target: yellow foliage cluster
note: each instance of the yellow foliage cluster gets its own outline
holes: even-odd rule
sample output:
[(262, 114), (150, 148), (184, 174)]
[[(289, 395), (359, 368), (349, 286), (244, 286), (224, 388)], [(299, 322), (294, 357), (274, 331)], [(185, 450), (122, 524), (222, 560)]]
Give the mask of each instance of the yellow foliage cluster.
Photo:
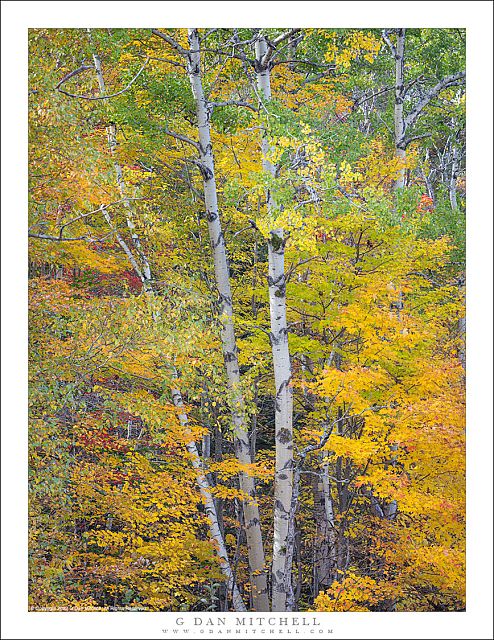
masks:
[(339, 46), (338, 39), (336, 32), (323, 31), (324, 37), (329, 41), (325, 55), (325, 59), (330, 63), (335, 63), (338, 68), (349, 69), (352, 62), (361, 56), (366, 61), (372, 63), (375, 59), (380, 50), (381, 46), (380, 40), (370, 33), (366, 33), (362, 31), (352, 31), (343, 39), (341, 46)]
[(360, 576), (356, 573), (350, 571), (343, 576), (340, 581), (334, 582), (330, 589), (324, 592), (320, 592), (314, 603), (314, 611), (321, 612), (356, 612), (369, 611), (383, 601), (391, 599), (397, 595), (397, 587), (387, 582), (379, 582), (372, 578), (364, 576)]

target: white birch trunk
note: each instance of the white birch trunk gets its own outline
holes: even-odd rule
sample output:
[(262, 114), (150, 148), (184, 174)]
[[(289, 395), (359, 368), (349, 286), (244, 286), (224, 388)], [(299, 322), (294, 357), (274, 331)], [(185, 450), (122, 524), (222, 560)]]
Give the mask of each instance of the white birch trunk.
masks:
[[(405, 133), (405, 121), (403, 108), (404, 96), (404, 60), (405, 38), (405, 29), (397, 29), (397, 41), (395, 49), (395, 94), (394, 117), (395, 149), (395, 155), (400, 161), (404, 162), (406, 158)], [(395, 183), (395, 189), (402, 189), (405, 185), (405, 168), (399, 170), (397, 179)]]
[[(274, 530), (272, 576), (272, 611), (285, 611), (287, 606), (287, 588), (291, 583), (291, 576), (286, 576), (285, 571), (291, 572), (291, 562), (286, 563), (287, 545), (293, 486), (293, 399), (291, 383), (291, 369), (286, 312), (286, 278), (284, 262), (285, 244), (283, 229), (272, 229), (268, 243), (268, 278), (271, 332), (270, 336), (273, 360), (275, 388), (275, 441), (276, 449), (274, 495)], [(269, 65), (263, 66), (262, 61), (267, 52), (267, 41), (260, 35), (255, 46), (257, 83), (261, 98), (268, 101), (271, 97)], [(262, 134), (262, 168), (274, 176), (275, 168), (268, 159), (269, 145), (266, 132)], [(275, 204), (269, 191), (267, 197), (268, 216), (274, 212)]]
[[(114, 159), (114, 165), (117, 185), (126, 210), (126, 220), (131, 236), (134, 247), (140, 259), (141, 267), (139, 276), (143, 283), (144, 289), (149, 289), (149, 280), (151, 280), (151, 273), (149, 263), (146, 256), (143, 252), (138, 234), (136, 233), (134, 220), (135, 214), (132, 204), (127, 195), (127, 191), (121, 166), (115, 156), (117, 144), (116, 127), (114, 123), (109, 123), (106, 128), (109, 149), (111, 154)], [(97, 54), (93, 54), (93, 59), (101, 95), (106, 95), (106, 88), (102, 71), (100, 58)]]
[(459, 358), (462, 364), (463, 368), (466, 368), (466, 317), (462, 316), (458, 322), (458, 326), (460, 338)]
[(458, 170), (458, 152), (456, 146), (453, 145), (452, 152), (452, 157), (451, 170), (449, 184), (449, 196), (451, 207), (454, 213), (458, 207), (457, 200), (457, 191), (456, 187)]
[[(205, 504), (205, 508), (208, 518), (211, 538), (215, 543), (220, 561), (221, 569), (226, 578), (228, 591), (231, 593), (234, 610), (238, 612), (246, 611), (245, 605), (238, 589), (229, 560), (228, 555), (219, 523), (217, 511), (207, 478), (202, 468), (201, 460), (195, 443), (192, 439), (186, 446), (187, 450), (191, 456), (191, 461), (196, 473), (196, 480)], [(132, 213), (130, 202), (124, 199), (127, 205), (127, 223), (132, 235), (132, 242), (142, 261), (142, 267), (138, 264), (134, 255), (118, 232), (116, 232), (117, 239), (135, 271), (142, 281), (145, 293), (149, 295), (153, 293), (149, 263), (146, 256), (142, 253), (140, 240), (130, 217)], [(185, 428), (187, 433), (188, 418), (183, 408), (183, 401), (179, 389), (172, 389), (171, 393), (174, 405), (181, 410), (178, 416), (181, 425)], [(95, 53), (93, 57), (101, 94), (105, 96), (106, 90), (100, 60)], [(125, 184), (119, 163), (115, 160), (115, 168), (117, 181), (121, 195), (125, 199)], [(107, 132), (110, 150), (113, 156), (116, 144), (116, 132), (112, 124), (107, 127)], [(113, 228), (110, 216), (102, 206), (102, 212), (109, 226)]]
[(314, 590), (317, 595), (320, 588), (327, 589), (337, 577), (337, 551), (336, 547), (337, 538), (330, 484), (328, 474), (328, 464), (324, 464), (321, 470), (322, 482), (313, 481), (314, 504), (314, 516), (316, 527), (316, 536), (314, 576)]
[(458, 320), (459, 345), (458, 354), (461, 364), (466, 371), (466, 331), (467, 327), (466, 314), (466, 308), (463, 308), (462, 314)]
[[(322, 489), (324, 500), (324, 509), (327, 521), (332, 528), (335, 524), (333, 502), (331, 495), (331, 489), (329, 477), (329, 465), (326, 461), (322, 466), (322, 472), (321, 470), (322, 480)], [(324, 457), (326, 458), (326, 454)]]
[[(214, 500), (211, 494), (210, 486), (203, 469), (200, 457), (195, 443), (192, 439), (186, 446), (187, 450), (190, 455), (192, 464), (196, 472), (196, 479), (204, 502), (205, 508), (209, 521), (210, 534), (217, 547), (217, 552), (220, 559), (221, 570), (227, 579), (227, 587), (232, 596), (232, 600), (235, 612), (246, 611), (246, 607), (236, 584), (235, 578), (230, 565), (226, 548), (219, 524)], [(178, 418), (180, 423), (187, 433), (189, 432), (188, 427), (188, 418), (183, 407), (183, 402), (181, 392), (176, 388), (172, 390), (172, 397), (174, 405), (179, 409)]]
[[(215, 279), (219, 297), (219, 309), (221, 325), (220, 334), (229, 390), (231, 395), (230, 402), (234, 432), (235, 451), (238, 459), (242, 464), (251, 463), (251, 458), (245, 407), (241, 386), (237, 349), (234, 329), (232, 297), (229, 269), (225, 244), (218, 207), (213, 153), (211, 140), (210, 121), (211, 110), (204, 92), (202, 82), (200, 44), (197, 29), (189, 29), (189, 53), (187, 63), (190, 81), (195, 101), (199, 141), (200, 169), (203, 178), (206, 216), (214, 262)], [(254, 502), (243, 501), (243, 509), (252, 588), (253, 608), (258, 611), (269, 611), (269, 602), (267, 588), (267, 576), (263, 546), (258, 505)], [(253, 478), (243, 473), (239, 473), (239, 487), (254, 500), (255, 496), (255, 483)]]

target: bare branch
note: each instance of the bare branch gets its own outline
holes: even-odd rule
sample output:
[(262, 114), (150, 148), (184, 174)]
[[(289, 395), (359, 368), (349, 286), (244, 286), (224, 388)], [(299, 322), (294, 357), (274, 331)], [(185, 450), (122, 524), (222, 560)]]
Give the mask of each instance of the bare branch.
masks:
[(141, 53), (140, 53), (135, 54), (139, 57), (144, 58), (149, 58), (150, 61), (157, 61), (164, 62), (171, 65), (185, 69), (185, 65), (177, 61), (167, 58), (151, 56), (147, 56)]
[(297, 29), (292, 29), (282, 34), (273, 40), (271, 41), (266, 38), (265, 39), (268, 46), (268, 49), (261, 61), (261, 67), (266, 68), (269, 63), (271, 59), (274, 55), (278, 45), (297, 33), (301, 31), (298, 27)]
[[(227, 51), (215, 48), (207, 48), (205, 47), (200, 49), (202, 52), (215, 53), (228, 59), (237, 59), (243, 62), (246, 62), (252, 66), (253, 66), (254, 62), (253, 60), (247, 57), (245, 53), (241, 51), (237, 52), (233, 51), (227, 52)], [(231, 46), (233, 48), (237, 46), (237, 43)]]
[(87, 70), (89, 70), (93, 68), (94, 67), (82, 64), (79, 68), (70, 72), (64, 76), (56, 86), (55, 89), (59, 89), (59, 87), (71, 78)]
[(45, 234), (39, 234), (28, 232), (28, 237), (44, 240), (51, 241), (55, 241), (59, 242), (61, 241), (68, 242), (72, 242), (86, 240), (95, 241), (92, 239), (88, 236), (82, 236), (71, 238), (65, 237), (53, 236)]
[(72, 98), (88, 100), (92, 101), (101, 100), (106, 100), (115, 97), (124, 93), (131, 87), (141, 74), (148, 63), (150, 59), (148, 57), (138, 72), (125, 88), (115, 93), (107, 95), (93, 96), (80, 95), (76, 94), (72, 94), (60, 88), (60, 82), (56, 88), (59, 92), (67, 96)]
[(72, 219), (66, 222), (60, 226), (60, 231), (59, 235), (61, 240), (64, 228), (74, 223), (79, 220), (84, 219), (88, 217), (97, 213), (101, 213), (103, 207), (107, 208), (115, 206), (123, 202), (147, 199), (145, 198), (124, 198), (117, 201), (102, 205), (97, 209), (89, 212), (83, 213)]
[(393, 57), (396, 57), (396, 48), (391, 41), (389, 37), (389, 31), (385, 28), (382, 32), (382, 37), (385, 42), (389, 48)]
[(441, 80), (422, 97), (412, 111), (405, 117), (405, 127), (407, 128), (413, 125), (423, 110), (440, 92), (449, 87), (464, 83), (466, 75), (464, 71), (462, 71), (446, 77)]
[(164, 40), (181, 55), (187, 58), (190, 53), (184, 48), (173, 38), (167, 34), (162, 32), (157, 29), (152, 29), (152, 34), (158, 36)]
[(402, 92), (403, 100), (407, 94), (412, 87), (416, 84), (421, 84), (424, 80), (424, 75), (422, 74), (415, 78), (416, 79), (410, 81), (404, 85), (403, 94)]
[(296, 29), (291, 29), (283, 34), (282, 34), (270, 42), (267, 43), (275, 47), (279, 44), (297, 33), (298, 33), (302, 30), (299, 28), (294, 28)]
[(317, 68), (329, 69), (330, 70), (335, 70), (335, 65), (324, 63), (320, 63), (312, 61), (305, 59), (286, 59), (288, 60), (283, 60), (271, 62), (271, 67), (273, 67), (282, 64), (302, 64)]
[(366, 102), (377, 96), (381, 95), (390, 91), (392, 91), (396, 88), (394, 87), (385, 87), (369, 95), (365, 96), (365, 95), (360, 97), (355, 100), (352, 106), (352, 112)]
[(160, 131), (164, 132), (167, 135), (181, 141), (193, 146), (196, 150), (200, 151), (199, 143), (191, 139), (184, 135), (171, 131), (166, 128), (160, 128)]
[(200, 39), (200, 42), (202, 42), (208, 38), (208, 37), (220, 29), (216, 28), (211, 28), (213, 29), (209, 29)]
[(245, 107), (257, 113), (258, 108), (246, 102), (242, 101), (232, 100), (217, 102), (210, 102), (209, 105), (213, 107), (232, 106), (238, 106)]
[[(281, 47), (277, 48), (271, 57), (270, 64), (271, 69), (275, 64), (279, 64), (283, 62), (277, 61), (279, 62), (273, 62), (274, 58), (278, 56), (291, 45), (298, 44), (304, 39), (304, 33), (300, 36), (292, 40), (288, 37), (287, 40)], [(300, 29), (294, 30), (295, 32), (300, 31)]]
[(431, 133), (423, 133), (425, 134), (421, 134), (405, 138), (404, 140), (400, 141), (400, 144), (405, 148), (407, 148), (410, 144), (412, 142), (419, 139), (423, 139), (431, 136), (433, 134)]

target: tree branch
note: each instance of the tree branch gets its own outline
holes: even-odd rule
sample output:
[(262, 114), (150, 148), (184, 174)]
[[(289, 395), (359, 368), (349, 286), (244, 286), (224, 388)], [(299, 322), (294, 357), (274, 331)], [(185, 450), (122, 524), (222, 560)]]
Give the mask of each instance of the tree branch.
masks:
[(412, 142), (419, 139), (423, 139), (431, 136), (433, 134), (431, 133), (423, 133), (425, 134), (414, 135), (416, 136), (407, 137), (398, 142), (402, 145), (406, 149), (410, 144)]
[(151, 58), (148, 57), (138, 72), (125, 88), (115, 93), (107, 95), (93, 96), (80, 95), (76, 94), (72, 94), (60, 88), (61, 83), (58, 84), (56, 88), (59, 92), (69, 97), (79, 99), (89, 100), (93, 101), (100, 100), (104, 100), (115, 97), (124, 93), (131, 87), (141, 74)]
[(166, 128), (161, 128), (160, 126), (160, 131), (164, 132), (167, 135), (181, 141), (193, 146), (196, 150), (200, 151), (199, 143), (191, 139), (184, 135), (171, 131)]
[(266, 68), (274, 54), (278, 45), (286, 40), (296, 33), (300, 32), (300, 28), (296, 29), (292, 29), (282, 34), (273, 40), (271, 41), (265, 38), (266, 42), (268, 45), (268, 49), (261, 61), (261, 67)]
[(369, 95), (365, 96), (365, 95), (360, 97), (355, 100), (352, 106), (352, 112), (366, 102), (377, 96), (381, 95), (390, 91), (392, 91), (396, 88), (394, 87), (385, 87)]
[(382, 37), (385, 42), (389, 48), (393, 57), (396, 57), (396, 48), (391, 41), (389, 37), (388, 31), (387, 29), (383, 29), (382, 33)]
[(186, 49), (181, 46), (176, 40), (169, 35), (162, 32), (157, 29), (152, 29), (152, 34), (157, 36), (164, 40), (181, 55), (186, 58), (188, 57), (189, 53)]
[(65, 75), (56, 86), (55, 89), (59, 90), (59, 87), (71, 78), (87, 70), (89, 70), (93, 68), (94, 67), (82, 64), (79, 68), (72, 71)]
[(219, 102), (209, 102), (209, 105), (213, 107), (232, 106), (238, 106), (245, 107), (257, 113), (258, 108), (248, 103), (243, 101), (231, 100)]
[(85, 240), (93, 240), (88, 236), (83, 236), (71, 238), (55, 236), (44, 234), (39, 234), (28, 232), (28, 237), (44, 240), (50, 241), (65, 242), (71, 242)]
[(185, 69), (185, 65), (169, 58), (165, 58), (152, 56), (147, 56), (143, 54), (139, 53), (135, 54), (139, 57), (144, 58), (149, 58), (150, 61), (157, 61), (164, 62), (171, 65)]
[(129, 260), (136, 273), (142, 282), (145, 283), (146, 279), (135, 257), (122, 237), (115, 226), (113, 224), (111, 218), (104, 205), (102, 205), (100, 209), (110, 229), (114, 232), (118, 242)]
[(464, 70), (453, 75), (447, 76), (440, 81), (424, 95), (414, 108), (405, 118), (405, 128), (412, 126), (416, 121), (422, 111), (440, 92), (446, 88), (460, 84), (464, 81), (466, 75)]
[(97, 213), (101, 213), (103, 207), (107, 208), (115, 206), (123, 202), (147, 199), (145, 198), (123, 198), (119, 200), (105, 205), (101, 205), (98, 209), (85, 213), (83, 213), (68, 221), (61, 225), (59, 235), (61, 240), (64, 228), (74, 223), (79, 220), (84, 219), (88, 217)]

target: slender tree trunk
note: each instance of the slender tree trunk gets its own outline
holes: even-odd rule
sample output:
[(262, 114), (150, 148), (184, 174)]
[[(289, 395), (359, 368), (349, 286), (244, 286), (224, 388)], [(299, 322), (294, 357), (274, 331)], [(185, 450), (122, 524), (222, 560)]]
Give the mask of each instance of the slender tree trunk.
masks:
[[(431, 179), (431, 172), (426, 173), (425, 168), (421, 168), (423, 178), (428, 194), (432, 201), (435, 207), (436, 199), (432, 180)], [(429, 149), (426, 149), (425, 159), (427, 163), (429, 160)]]
[[(196, 480), (205, 504), (205, 508), (209, 521), (210, 535), (216, 546), (222, 571), (226, 578), (228, 589), (232, 595), (232, 600), (235, 611), (246, 611), (245, 605), (238, 589), (230, 564), (215, 504), (207, 478), (203, 470), (196, 444), (192, 439), (186, 446), (191, 458), (192, 464), (196, 472)], [(123, 200), (128, 203), (127, 212), (127, 224), (131, 232), (133, 246), (142, 261), (140, 265), (135, 256), (117, 231), (116, 235), (118, 240), (137, 274), (143, 282), (144, 292), (148, 295), (152, 294), (151, 273), (147, 257), (142, 253), (140, 241), (132, 222), (129, 218), (132, 214), (130, 202)], [(178, 416), (181, 425), (188, 431), (188, 419), (183, 407), (183, 401), (179, 389), (172, 389), (172, 399), (175, 406), (181, 410)], [(106, 94), (105, 84), (99, 57), (94, 53), (94, 62), (101, 94)], [(121, 194), (125, 199), (125, 184), (120, 165), (115, 161), (116, 177)], [(107, 132), (110, 150), (113, 155), (116, 145), (116, 131), (112, 125), (108, 125)], [(109, 226), (113, 226), (109, 215), (106, 210), (102, 209), (103, 214)], [(175, 370), (175, 378), (177, 374)]]
[[(200, 170), (203, 177), (206, 215), (214, 263), (216, 285), (219, 296), (219, 310), (221, 325), (220, 334), (229, 390), (231, 395), (230, 402), (234, 432), (236, 456), (243, 465), (251, 462), (250, 447), (244, 401), (242, 392), (233, 319), (233, 311), (229, 269), (225, 243), (218, 208), (214, 163), (210, 129), (210, 121), (211, 109), (203, 90), (201, 68), (200, 42), (197, 29), (189, 29), (189, 53), (187, 63), (190, 81), (195, 101), (199, 140)], [(269, 611), (269, 606), (265, 561), (260, 522), (259, 510), (255, 501), (255, 483), (253, 478), (241, 472), (239, 478), (240, 489), (253, 499), (243, 502), (243, 509), (250, 569), (254, 609), (258, 611)]]
[[(149, 263), (145, 254), (143, 253), (140, 240), (135, 228), (135, 213), (134, 208), (127, 195), (127, 191), (121, 166), (116, 158), (117, 137), (116, 132), (116, 125), (113, 123), (109, 123), (106, 128), (109, 149), (111, 154), (114, 159), (114, 165), (117, 185), (126, 210), (126, 220), (131, 236), (134, 247), (139, 257), (142, 266), (141, 271), (141, 277), (145, 289), (149, 289), (149, 280), (151, 280), (151, 273)], [(106, 89), (99, 56), (95, 52), (93, 59), (101, 95), (106, 95)]]
[(336, 578), (337, 560), (336, 548), (337, 542), (337, 536), (331, 492), (328, 464), (322, 464), (320, 481), (314, 478), (313, 483), (314, 505), (314, 516), (316, 528), (315, 565), (314, 571), (315, 593), (317, 594), (320, 589), (327, 589)]
[(458, 324), (458, 329), (460, 334), (460, 338), (461, 344), (459, 351), (459, 358), (461, 362), (463, 367), (466, 368), (466, 317), (464, 316), (459, 319)]
[[(271, 331), (270, 335), (273, 359), (275, 386), (275, 436), (276, 450), (274, 492), (274, 531), (272, 577), (272, 611), (286, 611), (286, 585), (290, 583), (291, 578), (284, 575), (287, 568), (291, 571), (291, 563), (286, 566), (288, 528), (293, 485), (293, 398), (291, 384), (291, 369), (286, 312), (286, 279), (284, 259), (286, 241), (283, 229), (271, 229), (268, 244), (268, 278)], [(269, 65), (263, 65), (263, 59), (267, 52), (267, 43), (263, 36), (259, 36), (255, 46), (257, 83), (261, 98), (267, 101), (271, 99), (270, 76)], [(263, 170), (275, 175), (275, 168), (267, 157), (269, 152), (269, 142), (265, 130), (262, 139)], [(273, 214), (275, 207), (272, 195), (268, 191), (267, 196), (268, 214)]]
[(451, 170), (449, 184), (449, 196), (451, 207), (454, 213), (458, 207), (457, 200), (457, 191), (456, 186), (458, 170), (458, 152), (457, 147), (453, 145), (452, 148), (452, 153)]
[[(192, 464), (196, 472), (196, 479), (205, 504), (205, 508), (209, 521), (210, 532), (212, 540), (216, 543), (218, 556), (219, 556), (222, 570), (227, 579), (227, 587), (232, 596), (232, 600), (235, 611), (247, 611), (237, 586), (234, 575), (229, 562), (228, 555), (221, 530), (213, 497), (212, 498), (210, 487), (202, 466), (201, 460), (195, 443), (192, 439), (186, 446), (187, 450), (190, 455)], [(175, 406), (179, 409), (178, 418), (186, 433), (188, 433), (188, 418), (183, 408), (183, 402), (181, 394), (177, 388), (172, 389), (172, 398)]]
[[(395, 94), (394, 117), (395, 152), (396, 156), (400, 161), (404, 162), (406, 158), (405, 133), (404, 103), (404, 61), (405, 39), (405, 29), (397, 29), (397, 43), (394, 49), (395, 55)], [(400, 168), (397, 179), (395, 183), (395, 189), (402, 189), (405, 185), (405, 168)]]
[[(223, 459), (223, 434), (216, 420), (213, 429), (214, 444), (213, 457), (215, 462), (221, 462)], [(224, 536), (224, 528), (223, 509), (224, 499), (220, 498), (215, 498), (215, 502), (217, 510), (220, 529)], [(216, 486), (216, 474), (212, 474), (213, 486)]]
[[(383, 31), (383, 37), (395, 59), (395, 89), (394, 122), (395, 154), (397, 158), (404, 161), (406, 157), (406, 147), (414, 138), (405, 138), (406, 131), (413, 126), (426, 106), (447, 87), (455, 86), (464, 82), (465, 78), (465, 72), (461, 71), (457, 73), (443, 78), (433, 87), (423, 94), (405, 117), (404, 110), (404, 101), (406, 93), (404, 82), (405, 28), (395, 29), (397, 35), (396, 46), (392, 43), (386, 30)], [(395, 183), (395, 188), (399, 189), (405, 187), (405, 170), (403, 169), (398, 172), (398, 177)]]
[(464, 369), (466, 369), (466, 324), (467, 326), (466, 317), (466, 308), (463, 307), (462, 314), (458, 320), (459, 346), (458, 355), (461, 363)]

